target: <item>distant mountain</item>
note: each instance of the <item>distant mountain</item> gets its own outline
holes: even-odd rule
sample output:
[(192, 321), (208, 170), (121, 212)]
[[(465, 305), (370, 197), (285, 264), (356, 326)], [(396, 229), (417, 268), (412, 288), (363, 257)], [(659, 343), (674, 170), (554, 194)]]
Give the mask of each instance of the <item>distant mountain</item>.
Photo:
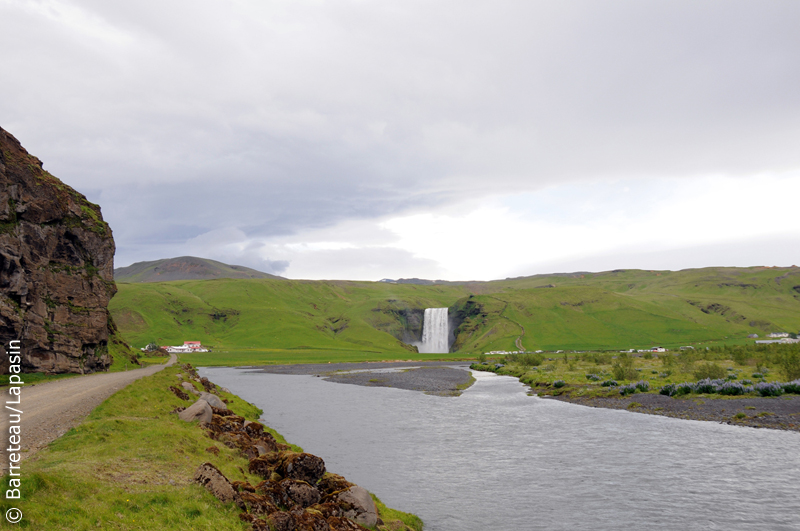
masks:
[(261, 279), (266, 278), (283, 279), (283, 277), (269, 274), (242, 266), (225, 264), (217, 261), (203, 258), (185, 256), (175, 258), (138, 262), (126, 267), (114, 269), (114, 278), (116, 282), (132, 283), (174, 281), (179, 280), (205, 280), (223, 278), (248, 279)]

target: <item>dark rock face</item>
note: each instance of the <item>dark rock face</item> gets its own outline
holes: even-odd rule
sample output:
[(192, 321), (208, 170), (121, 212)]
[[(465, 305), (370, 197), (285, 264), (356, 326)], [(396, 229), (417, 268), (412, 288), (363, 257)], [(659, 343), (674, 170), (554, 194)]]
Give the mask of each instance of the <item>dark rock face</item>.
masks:
[(424, 308), (413, 308), (405, 301), (390, 299), (377, 305), (368, 321), (373, 327), (391, 335), (403, 343), (408, 350), (416, 352), (417, 348), (410, 343), (421, 342), (422, 338), (424, 315)]
[(0, 128), (0, 360), (8, 360), (3, 349), (9, 340), (22, 339), (23, 371), (88, 372), (104, 369), (112, 362), (107, 348), (115, 330), (106, 306), (116, 290), (113, 278), (113, 259), (115, 248), (110, 227), (103, 221), (99, 207), (43, 169), (41, 161), (27, 152), (15, 137)]

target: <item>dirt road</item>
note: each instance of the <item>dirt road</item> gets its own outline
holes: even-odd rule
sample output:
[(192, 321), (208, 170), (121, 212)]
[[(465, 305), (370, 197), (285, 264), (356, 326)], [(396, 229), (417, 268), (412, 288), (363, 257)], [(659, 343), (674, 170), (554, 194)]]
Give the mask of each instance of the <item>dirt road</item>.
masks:
[[(23, 386), (20, 403), (8, 406), (21, 411), (21, 449), (24, 459), (28, 458), (79, 423), (97, 406), (114, 393), (142, 377), (151, 375), (176, 362), (177, 358), (173, 353), (166, 364), (122, 372), (93, 374), (29, 386)], [(7, 446), (8, 438), (9, 414), (14, 412), (4, 407), (4, 411), (0, 415), (0, 474), (5, 473), (9, 467)], [(9, 395), (4, 391), (3, 407)]]

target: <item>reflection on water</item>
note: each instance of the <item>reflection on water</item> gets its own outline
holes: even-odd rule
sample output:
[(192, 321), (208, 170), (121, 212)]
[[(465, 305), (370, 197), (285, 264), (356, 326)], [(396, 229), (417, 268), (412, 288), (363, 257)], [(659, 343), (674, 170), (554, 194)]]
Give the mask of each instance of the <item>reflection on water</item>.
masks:
[(429, 531), (552, 529), (744, 529), (751, 527), (800, 530), (800, 434), (756, 429), (591, 408), (527, 396), (525, 387), (513, 378), (475, 372), (477, 382), (459, 398), (439, 397), (398, 389), (335, 384), (310, 376), (287, 376), (224, 368), (200, 370), (201, 374), (264, 409), (263, 421), (294, 443), (324, 459), (328, 469), (374, 492), (389, 506), (420, 515)]

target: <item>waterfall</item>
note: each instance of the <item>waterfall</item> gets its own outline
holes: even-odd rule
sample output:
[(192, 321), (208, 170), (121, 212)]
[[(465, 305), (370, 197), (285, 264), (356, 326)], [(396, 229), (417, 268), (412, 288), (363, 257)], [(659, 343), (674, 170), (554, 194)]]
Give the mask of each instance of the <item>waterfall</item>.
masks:
[(449, 333), (448, 324), (448, 308), (427, 308), (424, 312), (422, 343), (418, 345), (419, 353), (449, 353), (448, 337)]

